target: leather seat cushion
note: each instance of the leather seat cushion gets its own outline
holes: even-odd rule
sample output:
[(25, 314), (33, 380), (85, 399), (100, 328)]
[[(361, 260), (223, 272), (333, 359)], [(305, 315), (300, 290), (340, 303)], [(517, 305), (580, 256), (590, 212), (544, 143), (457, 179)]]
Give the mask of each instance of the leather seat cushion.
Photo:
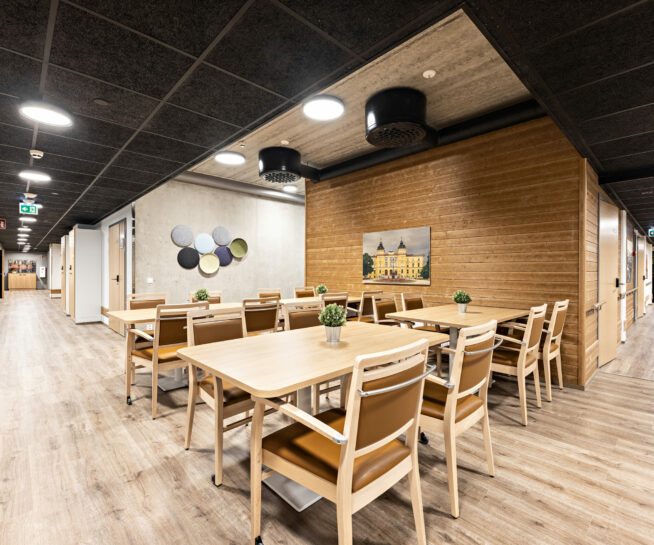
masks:
[[(430, 417), (442, 420), (444, 419), (445, 407), (448, 389), (441, 385), (429, 381), (425, 381), (421, 414)], [(467, 417), (479, 408), (483, 406), (483, 401), (478, 397), (471, 394), (459, 399), (456, 406), (455, 421), (457, 422)]]
[[(187, 346), (186, 344), (180, 345), (163, 347), (159, 348), (158, 355), (158, 363), (166, 363), (175, 361), (181, 359), (176, 355), (177, 351)], [(153, 354), (154, 348), (144, 348), (132, 351), (132, 355), (151, 360), (153, 359)]]
[[(263, 449), (272, 453), (336, 485), (338, 474), (341, 446), (297, 422), (268, 436), (263, 439)], [(410, 455), (410, 450), (400, 441), (394, 440), (375, 451), (355, 459), (354, 466), (352, 491), (356, 492), (384, 474)], [(345, 411), (341, 409), (334, 409), (321, 413), (315, 417), (342, 433), (345, 421)]]
[[(560, 345), (553, 342), (550, 344), (550, 348), (549, 350), (550, 354), (554, 353), (555, 351), (559, 350), (560, 346)], [(540, 349), (541, 353), (543, 352), (545, 343), (541, 341)]]
[[(250, 394), (240, 388), (225, 380), (223, 380), (223, 396), (224, 404), (227, 405), (233, 404), (250, 398)], [(207, 376), (203, 378), (199, 381), (199, 386), (210, 395), (213, 396), (213, 382), (212, 378)]]
[[(504, 365), (517, 367), (518, 363), (518, 359), (520, 352), (505, 349), (500, 347), (494, 350), (492, 360), (493, 363)], [(528, 357), (525, 365), (530, 366), (533, 362), (537, 360), (538, 356), (535, 350)]]

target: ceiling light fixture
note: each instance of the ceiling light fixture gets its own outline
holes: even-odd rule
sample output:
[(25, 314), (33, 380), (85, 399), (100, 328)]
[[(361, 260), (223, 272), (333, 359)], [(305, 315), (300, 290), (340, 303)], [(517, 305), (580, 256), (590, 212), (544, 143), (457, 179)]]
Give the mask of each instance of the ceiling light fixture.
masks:
[(17, 245), (21, 246), (19, 245), (23, 245), (26, 243), (24, 242), (19, 241), (18, 240)]
[(318, 95), (311, 98), (305, 102), (302, 109), (304, 114), (311, 119), (322, 121), (328, 121), (336, 119), (342, 116), (344, 112), (344, 104), (342, 100), (337, 97), (329, 95)]
[(296, 186), (292, 185), (287, 185), (283, 187), (283, 191), (289, 193), (297, 193), (298, 189)]
[(51, 181), (51, 177), (47, 174), (40, 172), (32, 170), (24, 170), (18, 173), (19, 177), (25, 180), (36, 182), (47, 182)]
[(422, 77), (426, 79), (431, 79), (435, 77), (436, 73), (436, 71), (432, 69), (428, 69), (430, 70), (426, 70), (422, 73)]
[(290, 144), (289, 140), (284, 139), (280, 141), (281, 145), (288, 145)]
[(214, 158), (219, 163), (227, 165), (232, 166), (240, 165), (245, 163), (245, 158), (243, 154), (235, 152), (229, 151), (224, 151), (216, 154)]
[(22, 116), (39, 123), (60, 127), (68, 127), (72, 125), (72, 119), (70, 115), (62, 109), (56, 106), (42, 102), (29, 101), (20, 105), (19, 111)]
[(23, 231), (28, 232), (32, 230), (31, 228), (23, 226), (22, 226), (18, 228), (18, 231)]
[(19, 219), (21, 222), (34, 223), (38, 220), (37, 219), (32, 217), (20, 217)]

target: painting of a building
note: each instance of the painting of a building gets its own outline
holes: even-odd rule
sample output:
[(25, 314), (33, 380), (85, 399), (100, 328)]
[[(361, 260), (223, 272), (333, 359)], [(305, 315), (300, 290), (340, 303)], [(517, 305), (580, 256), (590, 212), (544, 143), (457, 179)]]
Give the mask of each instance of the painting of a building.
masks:
[(364, 234), (363, 249), (363, 283), (409, 284), (430, 285), (430, 275), (429, 251), (430, 243), (430, 227), (396, 230)]

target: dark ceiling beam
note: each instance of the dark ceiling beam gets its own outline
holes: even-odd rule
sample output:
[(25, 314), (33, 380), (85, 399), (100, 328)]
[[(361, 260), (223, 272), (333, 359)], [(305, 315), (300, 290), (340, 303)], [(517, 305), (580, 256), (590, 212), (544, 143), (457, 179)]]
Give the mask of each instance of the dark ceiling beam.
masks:
[(636, 181), (642, 179), (654, 177), (654, 168), (647, 168), (645, 169), (641, 169), (622, 172), (614, 174), (603, 175), (599, 177), (599, 181), (600, 185), (603, 185), (621, 182), (632, 181)]

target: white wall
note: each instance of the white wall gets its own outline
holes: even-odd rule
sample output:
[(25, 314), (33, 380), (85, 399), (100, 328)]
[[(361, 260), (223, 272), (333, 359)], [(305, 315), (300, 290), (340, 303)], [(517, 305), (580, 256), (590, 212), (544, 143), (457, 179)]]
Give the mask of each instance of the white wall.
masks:
[[(132, 238), (132, 216), (131, 203), (94, 226), (101, 231), (102, 235), (102, 306), (109, 309), (109, 227), (125, 218), (126, 221), (125, 260), (125, 286), (127, 294), (132, 293), (132, 269), (133, 265)], [(103, 316), (102, 321), (107, 324), (109, 320)]]
[(56, 290), (61, 289), (61, 245), (53, 243), (49, 245), (49, 253), (48, 288), (51, 290)]
[[(271, 200), (237, 192), (171, 181), (144, 196), (135, 203), (136, 236), (135, 251), (136, 292), (166, 292), (170, 303), (187, 302), (190, 291), (204, 288), (223, 291), (223, 301), (235, 301), (256, 295), (256, 288), (282, 288), (284, 297), (292, 296), (294, 287), (304, 285), (305, 221), (305, 206)], [(216, 226), (223, 225), (231, 231), (233, 237), (245, 238), (249, 247), (249, 254), (241, 261), (234, 260), (228, 267), (221, 268), (217, 274), (207, 278), (197, 268), (185, 270), (177, 263), (177, 255), (180, 250), (171, 240), (171, 230), (178, 224), (188, 225), (196, 236), (201, 233), (211, 234)]]

